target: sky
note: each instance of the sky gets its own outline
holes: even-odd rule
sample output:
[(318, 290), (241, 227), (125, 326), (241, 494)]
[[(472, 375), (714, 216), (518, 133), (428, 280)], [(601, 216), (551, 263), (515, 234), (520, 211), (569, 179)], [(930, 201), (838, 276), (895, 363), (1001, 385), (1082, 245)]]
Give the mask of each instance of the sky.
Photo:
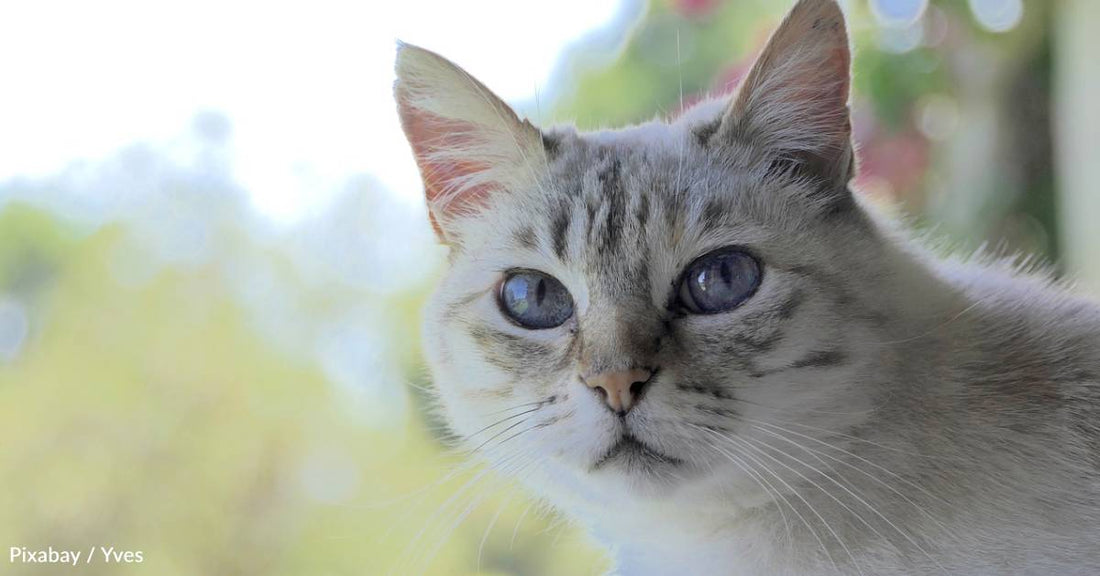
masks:
[[(398, 199), (418, 203), (421, 188), (409, 150), (401, 134), (392, 99), (394, 50), (398, 39), (438, 51), (466, 68), (510, 103), (530, 102), (546, 86), (564, 49), (587, 34), (608, 27), (628, 12), (631, 0), (445, 0), (270, 2), (210, 0), (179, 2), (139, 0), (35, 0), (0, 4), (0, 183), (17, 176), (42, 177), (77, 161), (102, 159), (126, 145), (143, 142), (174, 150), (198, 113), (216, 111), (229, 119), (232, 128), (229, 151), (236, 180), (248, 191), (254, 207), (273, 222), (291, 224), (324, 209), (340, 193), (350, 176), (368, 174)], [(978, 21), (991, 30), (1012, 28), (1023, 13), (1021, 0), (967, 0)], [(872, 8), (883, 22), (915, 20), (929, 0), (872, 0)]]
[(350, 176), (367, 173), (400, 198), (417, 202), (421, 191), (416, 170), (400, 130), (391, 96), (396, 39), (432, 48), (459, 63), (510, 102), (530, 101), (547, 83), (564, 48), (586, 34), (611, 24), (621, 9), (620, 0), (486, 0), (468, 1), (426, 0), (287, 3), (271, 2), (104, 0), (92, 2), (38, 0), (0, 4), (0, 75), (4, 88), (0, 103), (0, 182), (19, 176), (42, 177), (79, 160), (98, 160), (135, 141), (166, 145), (186, 132), (197, 112), (223, 113), (232, 125), (230, 152), (236, 178), (249, 193), (255, 209), (276, 223), (293, 223), (326, 207)]

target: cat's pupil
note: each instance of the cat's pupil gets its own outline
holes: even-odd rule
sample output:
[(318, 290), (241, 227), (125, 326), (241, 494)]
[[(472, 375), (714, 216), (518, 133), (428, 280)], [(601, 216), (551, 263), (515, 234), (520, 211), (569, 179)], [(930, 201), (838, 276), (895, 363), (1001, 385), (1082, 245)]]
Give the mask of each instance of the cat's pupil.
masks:
[(543, 303), (546, 295), (546, 284), (544, 280), (540, 278), (538, 281), (536, 292), (536, 302), (540, 307)]

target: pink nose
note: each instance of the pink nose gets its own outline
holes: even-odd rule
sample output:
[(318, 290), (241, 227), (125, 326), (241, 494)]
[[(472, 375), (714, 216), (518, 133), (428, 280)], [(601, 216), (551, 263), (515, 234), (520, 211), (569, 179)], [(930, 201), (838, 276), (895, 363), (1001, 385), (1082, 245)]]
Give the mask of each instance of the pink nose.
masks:
[(624, 415), (634, 407), (652, 375), (652, 371), (645, 369), (632, 369), (628, 370), (602, 373), (585, 379), (585, 384), (600, 394), (610, 409), (617, 414)]

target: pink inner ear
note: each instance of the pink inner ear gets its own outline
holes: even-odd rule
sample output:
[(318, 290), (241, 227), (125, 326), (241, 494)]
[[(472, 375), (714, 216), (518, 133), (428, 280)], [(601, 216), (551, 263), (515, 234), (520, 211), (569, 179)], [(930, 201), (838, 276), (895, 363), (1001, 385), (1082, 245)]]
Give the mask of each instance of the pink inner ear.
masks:
[[(478, 145), (476, 137), (472, 134), (468, 123), (443, 118), (411, 106), (403, 101), (400, 110), (403, 127), (411, 145), (423, 179), (427, 201), (433, 208), (447, 213), (470, 209), (482, 203), (490, 191), (490, 186), (483, 184), (470, 186), (466, 184), (470, 177), (491, 168), (486, 162), (440, 154), (441, 152), (476, 149)], [(439, 232), (439, 226), (432, 214), (433, 227)]]

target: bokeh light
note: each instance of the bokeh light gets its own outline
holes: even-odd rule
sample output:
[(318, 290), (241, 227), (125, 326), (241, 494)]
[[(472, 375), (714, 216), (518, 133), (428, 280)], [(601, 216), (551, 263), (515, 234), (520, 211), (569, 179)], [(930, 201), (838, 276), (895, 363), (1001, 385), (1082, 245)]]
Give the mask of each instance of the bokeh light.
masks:
[(1007, 32), (1016, 27), (1022, 19), (1024, 14), (1023, 0), (967, 0), (977, 22), (984, 28), (993, 32)]
[(924, 13), (928, 6), (928, 0), (871, 0), (871, 7), (876, 19), (881, 23), (889, 26), (906, 27), (918, 21)]
[(24, 306), (14, 299), (0, 297), (0, 362), (10, 363), (14, 360), (23, 348), (29, 329), (29, 320)]

